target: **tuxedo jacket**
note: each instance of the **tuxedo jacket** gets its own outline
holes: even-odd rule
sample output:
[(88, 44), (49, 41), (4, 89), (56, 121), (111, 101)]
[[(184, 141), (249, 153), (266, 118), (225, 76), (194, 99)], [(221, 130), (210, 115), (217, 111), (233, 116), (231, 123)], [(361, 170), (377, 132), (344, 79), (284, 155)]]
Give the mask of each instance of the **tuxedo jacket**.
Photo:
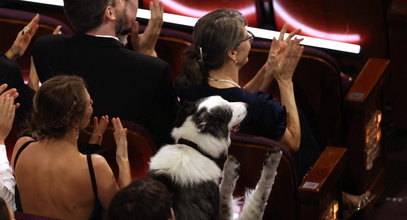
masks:
[(176, 112), (176, 99), (173, 91), (169, 67), (167, 63), (157, 58), (138, 53), (126, 48), (115, 39), (103, 37), (96, 37), (84, 34), (77, 34), (73, 36), (53, 35), (44, 36), (35, 42), (33, 50), (34, 61), (40, 81), (42, 82), (57, 74), (76, 75), (82, 77), (87, 84), (89, 93), (94, 102), (93, 107), (95, 116), (107, 115), (135, 122), (147, 128), (152, 134), (158, 147), (166, 143), (172, 143), (170, 135)]
[[(20, 103), (20, 107), (16, 111), (16, 117), (17, 123), (19, 126), (21, 122), (25, 122), (29, 119), (31, 111), (32, 105), (32, 99), (35, 92), (29, 88), (23, 81), (23, 77), (17, 62), (8, 59), (4, 54), (0, 53), (0, 85), (4, 83), (8, 83), (8, 89), (12, 88), (16, 88), (19, 94), (18, 98), (14, 101), (17, 103)], [(21, 125), (24, 126), (26, 125)]]

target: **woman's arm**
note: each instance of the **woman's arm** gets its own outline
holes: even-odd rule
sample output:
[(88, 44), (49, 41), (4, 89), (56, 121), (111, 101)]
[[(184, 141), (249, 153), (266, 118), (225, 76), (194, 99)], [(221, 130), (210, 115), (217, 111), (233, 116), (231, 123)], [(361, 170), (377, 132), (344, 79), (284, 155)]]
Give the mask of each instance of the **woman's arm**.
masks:
[(112, 121), (113, 126), (115, 131), (114, 132), (114, 136), (117, 147), (116, 148), (116, 161), (118, 165), (119, 169), (119, 180), (120, 188), (122, 188), (130, 184), (131, 180), (130, 165), (129, 166), (128, 154), (127, 133), (127, 129), (123, 127), (119, 118), (113, 118)]
[[(282, 104), (285, 105), (287, 113), (287, 126), (282, 138), (281, 137), (280, 142), (284, 144), (290, 148), (294, 152), (298, 151), (300, 143), (301, 137), (300, 125), (297, 107), (296, 105), (292, 80), (292, 77), (297, 66), (299, 60), (303, 51), (303, 47), (299, 44), (302, 39), (293, 39), (293, 41), (289, 38), (285, 40), (285, 44), (283, 44), (282, 51), (278, 58), (272, 61), (277, 68), (277, 70), (273, 74), (278, 83), (281, 99)], [(283, 40), (282, 37), (279, 41)]]
[(115, 131), (114, 135), (117, 147), (116, 150), (116, 161), (118, 165), (119, 169), (119, 186), (117, 185), (115, 177), (110, 167), (104, 158), (100, 155), (92, 154), (92, 159), (95, 170), (96, 179), (98, 188), (98, 196), (104, 210), (108, 210), (109, 205), (112, 199), (119, 189), (124, 187), (130, 184), (131, 180), (130, 167), (128, 158), (127, 147), (127, 129), (122, 127), (121, 122), (119, 118), (112, 118), (112, 123)]

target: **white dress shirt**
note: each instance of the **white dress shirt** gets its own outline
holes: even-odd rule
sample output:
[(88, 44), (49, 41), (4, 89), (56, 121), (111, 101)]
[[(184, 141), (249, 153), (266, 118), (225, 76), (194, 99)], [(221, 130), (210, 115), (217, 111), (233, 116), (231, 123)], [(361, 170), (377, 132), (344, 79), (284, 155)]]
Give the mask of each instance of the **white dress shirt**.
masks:
[(8, 159), (5, 145), (0, 145), (0, 197), (4, 199), (7, 204), (14, 210), (16, 210), (15, 201), (15, 179), (11, 168)]

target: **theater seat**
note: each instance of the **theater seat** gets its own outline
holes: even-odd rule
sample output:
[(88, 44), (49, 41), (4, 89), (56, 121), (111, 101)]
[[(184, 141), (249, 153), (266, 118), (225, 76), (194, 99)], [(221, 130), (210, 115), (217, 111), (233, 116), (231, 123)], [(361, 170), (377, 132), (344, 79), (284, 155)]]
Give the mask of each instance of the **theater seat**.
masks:
[[(132, 178), (143, 177), (147, 172), (149, 168), (149, 162), (152, 155), (156, 152), (156, 148), (153, 140), (151, 135), (148, 130), (137, 124), (132, 122), (122, 120), (123, 127), (128, 129), (127, 137), (128, 143), (128, 153), (131, 171)], [(118, 168), (115, 157), (116, 155), (116, 146), (113, 134), (114, 130), (112, 126), (108, 126), (104, 135), (103, 136), (103, 140), (101, 145), (108, 153), (104, 155), (108, 163), (112, 169), (115, 175), (116, 179), (118, 178)], [(79, 143), (89, 143), (90, 135), (82, 131), (78, 140)], [(86, 130), (91, 132), (94, 127), (90, 124)]]
[(177, 75), (182, 71), (183, 67), (183, 54), (185, 50), (192, 44), (192, 35), (184, 32), (166, 28), (162, 28), (161, 32), (156, 45), (156, 50), (158, 57), (170, 64), (170, 68), (173, 82), (175, 82)]
[[(377, 198), (364, 211), (368, 213), (384, 190), (384, 146), (381, 140), (383, 101), (383, 85), (387, 78), (390, 60), (384, 59), (371, 58), (366, 63), (355, 79), (344, 76), (334, 58), (322, 51), (314, 48), (306, 47), (293, 77), (296, 102), (300, 111), (306, 116), (319, 144), (322, 152), (327, 146), (339, 146), (347, 148), (349, 157), (345, 173), (344, 184), (346, 189), (355, 194), (360, 194), (369, 189)], [(267, 58), (270, 42), (255, 42), (249, 55), (249, 62), (242, 70), (240, 74), (240, 84), (244, 85), (257, 71), (263, 65)], [(275, 99), (279, 99), (277, 87), (275, 83), (270, 89)]]
[(15, 218), (15, 220), (61, 220), (59, 219), (49, 217), (41, 216), (40, 216), (32, 214), (25, 213), (19, 212), (15, 211), (17, 212), (14, 212)]
[(232, 142), (229, 150), (229, 154), (234, 155), (240, 163), (240, 171), (235, 193), (235, 197), (241, 197), (246, 188), (255, 188), (262, 168), (264, 155), (271, 146), (279, 147), (283, 153), (280, 163), (277, 170), (277, 175), (262, 219), (320, 219), (330, 213), (333, 204), (340, 198), (341, 182), (339, 182), (345, 166), (345, 155), (346, 149), (338, 147), (326, 147), (324, 151), (303, 180), (298, 189), (295, 177), (294, 164), (290, 153), (286, 147), (270, 139), (246, 134), (241, 133), (231, 136)]

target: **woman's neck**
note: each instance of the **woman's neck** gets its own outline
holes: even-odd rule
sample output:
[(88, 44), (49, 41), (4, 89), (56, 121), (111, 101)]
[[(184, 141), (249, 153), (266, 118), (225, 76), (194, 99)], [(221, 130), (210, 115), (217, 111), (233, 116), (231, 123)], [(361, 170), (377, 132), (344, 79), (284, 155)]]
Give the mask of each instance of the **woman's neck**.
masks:
[(46, 143), (52, 145), (56, 145), (59, 143), (64, 143), (63, 146), (65, 147), (72, 148), (72, 146), (74, 146), (73, 149), (76, 150), (77, 150), (77, 138), (79, 133), (78, 132), (79, 130), (75, 128), (71, 127), (73, 128), (69, 128), (65, 135), (61, 138), (55, 139), (57, 138), (46, 138), (44, 141), (48, 142)]
[(229, 65), (225, 65), (220, 68), (215, 70), (210, 70), (209, 75), (208, 84), (214, 87), (219, 88), (241, 87), (237, 85), (239, 81), (238, 73), (238, 69), (230, 66)]

